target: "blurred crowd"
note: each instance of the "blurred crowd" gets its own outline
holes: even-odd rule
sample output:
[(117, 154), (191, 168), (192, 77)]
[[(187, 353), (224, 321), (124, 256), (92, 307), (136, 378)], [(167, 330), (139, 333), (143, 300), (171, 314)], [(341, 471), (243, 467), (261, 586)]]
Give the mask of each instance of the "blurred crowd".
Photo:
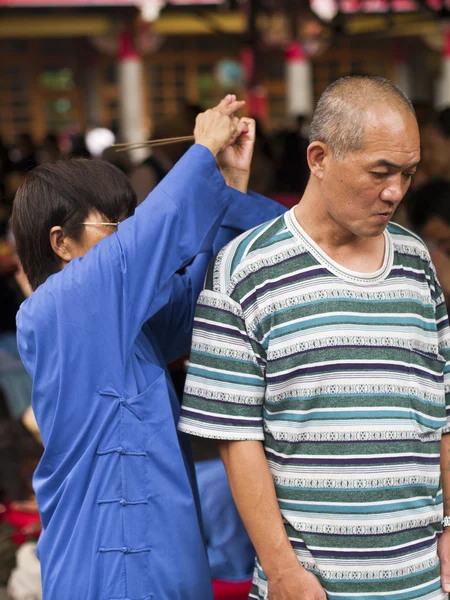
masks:
[[(30, 408), (31, 380), (21, 364), (15, 340), (15, 315), (20, 304), (31, 292), (18, 263), (8, 224), (15, 192), (28, 171), (45, 162), (77, 156), (112, 162), (129, 176), (140, 203), (159, 182), (187, 149), (186, 144), (175, 144), (153, 149), (136, 164), (131, 162), (129, 152), (118, 152), (111, 144), (116, 138), (111, 131), (109, 137), (98, 130), (97, 140), (90, 138), (84, 133), (62, 136), (49, 133), (39, 146), (28, 133), (18, 135), (15, 143), (8, 146), (0, 139), (0, 313), (0, 586), (10, 583), (10, 595), (19, 599), (21, 586), (26, 579), (32, 588), (38, 568), (27, 551), (27, 544), (36, 542), (40, 528), (37, 508), (31, 485), (32, 474), (42, 451), (38, 431)], [(411, 229), (424, 239), (431, 253), (447, 302), (450, 307), (450, 107), (438, 112), (428, 105), (416, 104), (416, 111), (421, 133), (422, 161), (409, 191), (393, 220)], [(261, 124), (257, 123), (257, 138), (249, 188), (292, 207), (300, 200), (309, 176), (306, 154), (308, 143), (308, 119), (299, 115), (285, 129), (278, 131), (264, 131)], [(158, 123), (151, 134), (154, 139), (192, 134), (196, 114), (202, 109), (189, 105), (177, 118)], [(199, 471), (200, 486), (223, 485), (226, 473), (201, 467)], [(194, 450), (198, 462), (217, 459), (217, 452), (211, 444), (196, 440)], [(173, 365), (172, 372), (177, 391), (181, 396), (184, 380), (184, 360)], [(241, 577), (250, 576), (253, 560), (251, 547), (243, 529), (241, 535), (249, 572), (240, 573)]]

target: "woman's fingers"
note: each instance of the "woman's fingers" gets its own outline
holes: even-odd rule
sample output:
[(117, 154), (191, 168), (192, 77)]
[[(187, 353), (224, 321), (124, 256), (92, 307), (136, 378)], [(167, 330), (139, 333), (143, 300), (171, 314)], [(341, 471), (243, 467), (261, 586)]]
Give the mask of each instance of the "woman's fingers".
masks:
[(246, 133), (246, 134), (250, 134), (250, 137), (254, 137), (256, 123), (255, 125), (255, 120), (248, 117), (244, 117), (240, 119), (239, 118), (239, 122), (237, 126), (238, 128), (239, 134)]
[(227, 116), (233, 116), (233, 113), (240, 109), (245, 105), (245, 101), (241, 101), (237, 100), (235, 95), (228, 95), (213, 109), (218, 111)]
[(231, 103), (236, 102), (236, 95), (232, 94), (227, 94), (229, 95), (225, 96), (215, 108), (221, 110), (222, 110), (229, 106)]
[(230, 102), (224, 109), (224, 113), (222, 114), (226, 114), (228, 116), (232, 116), (234, 112), (235, 112), (242, 108), (246, 103), (247, 102), (243, 101), (236, 100), (232, 102)]

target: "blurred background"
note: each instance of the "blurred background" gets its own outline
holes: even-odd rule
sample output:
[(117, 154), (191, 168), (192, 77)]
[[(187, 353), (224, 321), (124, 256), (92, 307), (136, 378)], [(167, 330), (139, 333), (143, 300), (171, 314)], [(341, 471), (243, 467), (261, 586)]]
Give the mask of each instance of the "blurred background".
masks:
[[(257, 119), (257, 139), (249, 187), (291, 207), (299, 201), (308, 180), (306, 157), (309, 124), (315, 102), (328, 85), (341, 76), (356, 74), (382, 75), (399, 85), (415, 104), (422, 140), (422, 162), (408, 194), (394, 218), (423, 236), (431, 252), (446, 299), (450, 306), (450, 0), (0, 0), (0, 599), (8, 597), (18, 600), (40, 600), (39, 567), (33, 548), (41, 527), (30, 481), (42, 449), (30, 406), (31, 382), (19, 359), (15, 339), (15, 317), (19, 304), (31, 293), (18, 263), (8, 223), (15, 192), (26, 173), (38, 164), (71, 156), (82, 156), (111, 161), (129, 176), (141, 202), (189, 147), (183, 143), (149, 150), (117, 153), (112, 144), (192, 134), (196, 113), (213, 105), (230, 91), (247, 100), (245, 113)], [(246, 598), (249, 583), (244, 581), (243, 588), (215, 587), (216, 599)], [(183, 360), (171, 367), (177, 390), (181, 395), (184, 378)], [(217, 456), (213, 448), (193, 448), (199, 461)], [(252, 551), (242, 544), (249, 560), (247, 578), (251, 575)], [(221, 494), (224, 499), (224, 472), (219, 473)], [(199, 484), (213, 476), (199, 473)]]
[[(230, 91), (247, 99), (247, 112), (258, 119), (260, 139), (255, 167), (266, 176), (253, 178), (265, 193), (301, 192), (304, 181), (285, 164), (307, 136), (312, 109), (321, 92), (336, 78), (350, 74), (383, 75), (398, 84), (416, 104), (420, 121), (433, 121), (432, 111), (450, 106), (450, 0), (0, 0), (0, 172), (3, 195), (12, 197), (23, 172), (38, 163), (65, 155), (100, 155), (114, 141), (134, 141), (190, 133), (196, 112), (213, 104)], [(110, 151), (105, 156), (128, 171), (145, 157), (137, 153), (125, 155)], [(169, 152), (167, 167), (180, 152), (180, 147)]]

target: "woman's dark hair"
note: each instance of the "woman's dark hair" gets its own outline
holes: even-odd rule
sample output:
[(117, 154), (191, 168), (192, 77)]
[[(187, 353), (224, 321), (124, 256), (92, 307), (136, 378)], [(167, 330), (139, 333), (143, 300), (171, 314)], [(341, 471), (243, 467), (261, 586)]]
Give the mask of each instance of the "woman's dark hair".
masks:
[(14, 200), (12, 214), (12, 226), (19, 258), (32, 288), (35, 289), (51, 275), (60, 270), (59, 258), (53, 251), (50, 243), (49, 234), (52, 227), (61, 226), (67, 236), (78, 242), (83, 231), (83, 223), (91, 212), (97, 212), (112, 222), (117, 222), (133, 214), (136, 204), (136, 195), (127, 177), (116, 167), (105, 161), (78, 158), (44, 164), (32, 170), (20, 186)]
[(442, 218), (446, 223), (450, 224), (450, 182), (442, 179), (435, 179), (417, 188), (412, 194), (407, 205), (408, 215), (412, 226), (415, 231), (420, 232), (431, 218), (434, 216)]

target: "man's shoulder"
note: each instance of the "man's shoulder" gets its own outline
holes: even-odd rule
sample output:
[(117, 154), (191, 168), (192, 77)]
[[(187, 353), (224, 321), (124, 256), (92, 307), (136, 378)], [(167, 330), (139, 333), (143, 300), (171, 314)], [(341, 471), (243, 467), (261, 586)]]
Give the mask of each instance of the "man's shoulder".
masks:
[(388, 231), (392, 238), (397, 251), (399, 251), (403, 254), (410, 254), (421, 257), (426, 260), (429, 260), (429, 252), (423, 240), (416, 234), (403, 226), (396, 223), (389, 223), (388, 227)]
[(231, 293), (236, 281), (244, 272), (256, 274), (263, 269), (270, 263), (276, 263), (281, 257), (283, 253), (293, 241), (293, 236), (286, 223), (285, 214), (275, 218), (245, 232), (226, 245), (218, 254), (212, 264), (207, 278), (206, 285), (210, 290), (227, 294)]
[(388, 229), (389, 233), (393, 236), (399, 237), (410, 238), (415, 240), (423, 244), (423, 242), (419, 236), (410, 230), (403, 226), (399, 224), (391, 221), (388, 225)]

